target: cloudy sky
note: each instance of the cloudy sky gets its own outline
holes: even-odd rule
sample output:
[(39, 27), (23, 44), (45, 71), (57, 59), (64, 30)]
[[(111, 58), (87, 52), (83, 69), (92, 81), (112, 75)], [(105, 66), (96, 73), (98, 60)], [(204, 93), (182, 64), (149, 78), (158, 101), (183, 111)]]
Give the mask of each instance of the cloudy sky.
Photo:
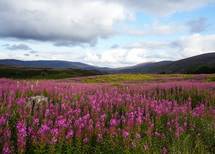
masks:
[(215, 52), (215, 0), (119, 0), (0, 0), (0, 59), (40, 60), (64, 60), (77, 62), (77, 61), (98, 66), (119, 67), (133, 65), (150, 61), (175, 60), (204, 53)]

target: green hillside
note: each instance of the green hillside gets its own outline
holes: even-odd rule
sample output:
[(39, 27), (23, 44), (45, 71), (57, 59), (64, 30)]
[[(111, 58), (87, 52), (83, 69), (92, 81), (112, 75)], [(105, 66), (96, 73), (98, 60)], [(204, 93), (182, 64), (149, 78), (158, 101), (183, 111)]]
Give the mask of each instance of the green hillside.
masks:
[(69, 78), (82, 76), (101, 75), (102, 73), (98, 71), (91, 71), (79, 69), (70, 68), (62, 69), (58, 69), (34, 67), (15, 66), (0, 65), (0, 78), (9, 78), (28, 79), (54, 79)]

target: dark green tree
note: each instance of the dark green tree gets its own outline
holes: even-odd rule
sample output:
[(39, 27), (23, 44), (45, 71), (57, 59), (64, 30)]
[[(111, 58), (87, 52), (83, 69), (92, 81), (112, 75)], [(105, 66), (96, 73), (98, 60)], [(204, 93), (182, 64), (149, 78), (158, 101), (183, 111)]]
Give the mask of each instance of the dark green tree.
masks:
[(202, 65), (198, 67), (197, 73), (202, 74), (203, 73), (207, 74), (210, 73), (210, 69), (212, 69), (207, 65)]

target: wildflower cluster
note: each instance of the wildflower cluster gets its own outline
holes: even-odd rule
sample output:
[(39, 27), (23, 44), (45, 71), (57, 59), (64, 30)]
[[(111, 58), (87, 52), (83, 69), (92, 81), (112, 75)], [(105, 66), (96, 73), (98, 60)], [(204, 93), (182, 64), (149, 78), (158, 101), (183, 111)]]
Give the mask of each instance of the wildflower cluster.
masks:
[[(194, 152), (192, 153), (214, 152), (215, 120), (215, 83), (184, 81), (174, 81), (162, 83), (151, 84), (122, 84), (122, 86), (112, 86), (108, 83), (98, 84), (89, 84), (73, 83), (54, 81), (32, 81), (24, 80), (20, 81), (8, 79), (0, 79), (0, 150), (4, 153), (68, 153), (74, 152), (79, 153), (88, 153), (111, 152), (122, 153), (131, 152), (152, 153), (150, 152), (165, 153), (173, 152), (185, 153)], [(41, 99), (36, 103), (30, 98), (39, 97), (48, 99)]]

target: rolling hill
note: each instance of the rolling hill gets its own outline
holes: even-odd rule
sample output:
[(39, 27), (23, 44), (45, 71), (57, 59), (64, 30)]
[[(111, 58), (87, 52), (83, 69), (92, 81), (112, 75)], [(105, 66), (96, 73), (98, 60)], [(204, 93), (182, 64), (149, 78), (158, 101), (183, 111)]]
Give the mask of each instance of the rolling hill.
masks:
[(9, 66), (0, 64), (0, 78), (10, 78), (29, 79), (55, 79), (68, 78), (84, 76), (99, 75), (101, 75), (104, 74), (96, 70), (94, 71), (80, 69), (70, 68), (57, 69), (40, 67), (35, 67), (17, 66)]
[[(79, 62), (73, 62), (57, 60), (47, 60), (31, 61), (24, 61), (12, 59), (3, 59), (5, 60), (0, 60), (0, 64), (11, 66), (18, 66), (35, 67), (44, 67), (57, 69), (62, 68), (72, 68), (88, 70), (99, 70), (99, 68), (95, 66), (90, 65)], [(102, 68), (100, 69), (104, 69), (106, 68)]]
[(164, 61), (152, 63), (148, 63), (141, 65), (137, 65), (130, 67), (129, 67), (122, 69), (112, 69), (108, 72), (113, 73), (150, 73), (154, 74), (163, 73), (171, 74), (182, 73), (195, 73), (199, 70), (197, 69), (203, 65), (213, 68), (215, 67), (215, 53), (206, 53), (208, 54), (204, 54), (191, 57), (176, 61)]
[(99, 74), (103, 74), (107, 73), (111, 74), (124, 73), (148, 73), (155, 74), (164, 73), (168, 74), (185, 73), (198, 73), (198, 70), (200, 66), (204, 65), (212, 68), (213, 70), (215, 67), (215, 52), (213, 53), (209, 53), (195, 56), (175, 61), (169, 61), (151, 62), (143, 63), (133, 66), (121, 68), (116, 68), (98, 67), (78, 62), (60, 61), (24, 61), (9, 59), (4, 60), (0, 60), (0, 64), (12, 66), (17, 66), (34, 67), (35, 70), (36, 68), (37, 67), (41, 68), (58, 69), (69, 69), (69, 68), (86, 70), (99, 73)]

